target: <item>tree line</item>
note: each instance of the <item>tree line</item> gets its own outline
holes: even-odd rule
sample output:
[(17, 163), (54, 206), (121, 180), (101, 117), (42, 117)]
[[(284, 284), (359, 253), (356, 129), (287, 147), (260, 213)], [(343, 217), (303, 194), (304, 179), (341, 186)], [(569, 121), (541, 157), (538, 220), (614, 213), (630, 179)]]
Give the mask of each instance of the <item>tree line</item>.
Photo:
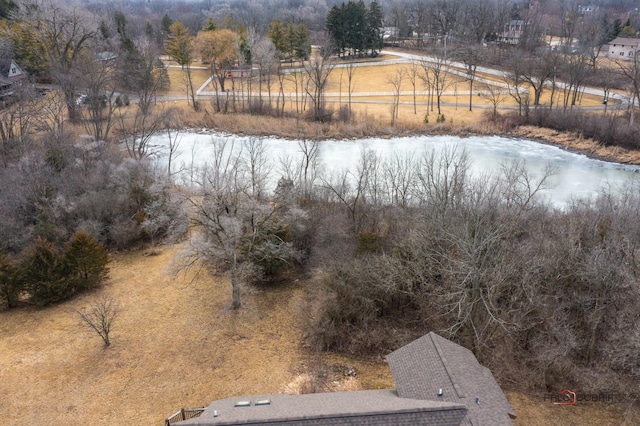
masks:
[(371, 2), (367, 9), (363, 0), (357, 2), (350, 1), (339, 6), (333, 6), (327, 15), (326, 22), (326, 29), (328, 34), (332, 41), (334, 47), (338, 53), (344, 55), (348, 49), (352, 55), (361, 55), (368, 51), (374, 52), (382, 48), (382, 38), (381, 29), (383, 25), (383, 12), (380, 6), (375, 0)]
[[(151, 39), (147, 37), (133, 41), (124, 13), (116, 13), (101, 25), (92, 15), (77, 7), (48, 2), (21, 4), (2, 23), (4, 39), (13, 40), (16, 51), (32, 52), (34, 61), (25, 66), (32, 67), (37, 77), (48, 76), (58, 89), (41, 96), (33, 85), (25, 84), (15, 88), (13, 103), (0, 111), (0, 179), (3, 189), (0, 193), (0, 251), (3, 263), (1, 307), (11, 307), (23, 303), (42, 305), (57, 302), (97, 286), (106, 276), (108, 258), (105, 249), (124, 249), (151, 242), (186, 226), (181, 202), (171, 188), (171, 170), (158, 170), (149, 159), (149, 140), (160, 129), (174, 129), (175, 112), (155, 103), (156, 92), (166, 80), (166, 73)], [(127, 107), (126, 91), (137, 99), (136, 103)], [(98, 58), (95, 54), (111, 50), (119, 53)]]

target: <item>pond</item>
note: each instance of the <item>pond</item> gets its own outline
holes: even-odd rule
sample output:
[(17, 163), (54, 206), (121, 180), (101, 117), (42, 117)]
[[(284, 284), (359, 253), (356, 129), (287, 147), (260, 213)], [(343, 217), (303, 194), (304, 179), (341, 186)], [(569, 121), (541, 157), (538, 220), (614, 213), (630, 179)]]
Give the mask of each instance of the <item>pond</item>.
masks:
[[(553, 172), (542, 195), (556, 207), (563, 208), (573, 198), (591, 198), (605, 190), (616, 192), (635, 182), (640, 175), (640, 167), (598, 160), (551, 145), (530, 140), (492, 136), (459, 137), (455, 136), (416, 136), (389, 139), (373, 138), (343, 141), (331, 140), (320, 141), (318, 152), (321, 171), (328, 174), (348, 168), (354, 170), (358, 163), (363, 149), (372, 150), (383, 159), (398, 155), (415, 157), (427, 152), (441, 153), (446, 149), (466, 150), (471, 161), (471, 175), (478, 176), (488, 173), (498, 173), (502, 165), (509, 162), (521, 160), (534, 178), (540, 178), (549, 166)], [(211, 159), (214, 144), (219, 144), (224, 140), (233, 143), (234, 149), (239, 150), (250, 142), (250, 137), (207, 132), (183, 131), (178, 136), (179, 145), (172, 161), (174, 170), (181, 165), (184, 170), (192, 169), (192, 165), (199, 166)], [(282, 174), (280, 166), (283, 158), (302, 159), (298, 142), (274, 137), (261, 138), (272, 169), (270, 179), (274, 184)], [(168, 136), (159, 133), (150, 143), (151, 149), (160, 166), (166, 167), (168, 152)]]

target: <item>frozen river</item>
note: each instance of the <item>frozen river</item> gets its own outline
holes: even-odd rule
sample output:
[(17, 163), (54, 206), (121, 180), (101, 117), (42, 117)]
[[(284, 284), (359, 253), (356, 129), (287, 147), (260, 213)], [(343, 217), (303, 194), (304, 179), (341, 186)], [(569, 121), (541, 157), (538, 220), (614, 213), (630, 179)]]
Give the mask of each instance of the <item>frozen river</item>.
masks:
[[(523, 160), (532, 176), (540, 177), (549, 165), (554, 172), (543, 193), (556, 207), (562, 207), (574, 197), (582, 198), (595, 196), (604, 189), (615, 192), (636, 181), (640, 171), (640, 167), (602, 161), (594, 159), (553, 146), (529, 140), (490, 136), (459, 137), (453, 136), (418, 136), (386, 139), (373, 138), (345, 141), (326, 140), (320, 142), (318, 151), (321, 171), (327, 174), (347, 168), (354, 170), (357, 165), (363, 149), (372, 150), (383, 159), (398, 155), (415, 157), (431, 151), (438, 153), (447, 148), (465, 149), (471, 160), (471, 174), (477, 176), (488, 173), (497, 173), (503, 164), (516, 160)], [(210, 161), (214, 144), (220, 144), (223, 139), (233, 143), (235, 149), (239, 149), (249, 142), (249, 137), (212, 133), (184, 132), (179, 133), (179, 146), (171, 169), (176, 170), (180, 164), (183, 169), (190, 169), (192, 164), (198, 166)], [(283, 158), (298, 159), (302, 156), (297, 142), (273, 137), (261, 138), (272, 168), (270, 179), (275, 183), (282, 173), (279, 167)], [(166, 165), (168, 138), (160, 133), (150, 142), (160, 165)]]

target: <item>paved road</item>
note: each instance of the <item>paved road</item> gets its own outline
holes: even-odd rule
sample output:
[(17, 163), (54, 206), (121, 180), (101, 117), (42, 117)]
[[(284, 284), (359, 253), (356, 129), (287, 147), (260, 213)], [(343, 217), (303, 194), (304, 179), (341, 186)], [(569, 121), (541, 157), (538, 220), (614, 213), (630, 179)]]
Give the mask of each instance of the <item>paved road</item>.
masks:
[[(435, 62), (436, 58), (428, 56), (412, 54), (404, 52), (384, 50), (380, 53), (401, 57), (392, 62), (399, 63), (411, 63), (415, 61), (428, 61)], [(613, 100), (615, 102), (609, 102), (608, 109), (615, 108), (626, 108), (630, 102), (630, 98), (625, 95), (614, 93), (609, 93), (609, 101)], [(491, 75), (503, 79), (509, 74), (501, 70), (478, 66), (475, 73)], [(452, 73), (463, 77), (467, 76), (465, 64), (458, 62), (452, 61), (448, 63), (450, 67), (458, 68), (458, 70), (452, 70)], [(604, 92), (602, 88), (586, 87), (581, 91), (591, 95), (604, 97)], [(478, 77), (476, 81), (490, 84), (507, 89), (509, 87), (506, 83), (502, 83)], [(603, 104), (598, 106), (577, 106), (573, 108), (588, 109), (606, 109)], [(569, 87), (566, 83), (556, 80), (556, 84), (557, 90), (562, 90)], [(544, 87), (551, 88), (553, 83), (549, 81)]]
[[(335, 68), (342, 68), (350, 66), (360, 67), (377, 66), (384, 64), (391, 64), (412, 63), (418, 61), (428, 61), (435, 62), (436, 58), (427, 56), (388, 50), (382, 50), (383, 55), (396, 56), (392, 59), (367, 62), (357, 62), (350, 64), (338, 64)], [(477, 67), (477, 76), (474, 83), (486, 83), (501, 88), (502, 93), (508, 94), (509, 85), (503, 82), (483, 78), (481, 74), (494, 76), (503, 79), (507, 73), (496, 69), (484, 67)], [(371, 104), (391, 104), (393, 100), (368, 100), (362, 98), (373, 97), (390, 97), (396, 95), (392, 92), (352, 92), (352, 103)], [(611, 109), (619, 109), (626, 108), (630, 101), (629, 97), (621, 94), (611, 93), (609, 97), (609, 103), (606, 108)], [(461, 103), (448, 102), (440, 104), (445, 106), (464, 105), (469, 97), (469, 90), (446, 90), (442, 96), (461, 96)], [(215, 91), (207, 90), (211, 82), (211, 77), (196, 90), (197, 100), (206, 100), (216, 95)], [(463, 63), (453, 61), (449, 64), (449, 72), (465, 78), (467, 74)], [(328, 102), (345, 102), (348, 96), (344, 93), (328, 92), (324, 94)], [(596, 96), (604, 96), (602, 88), (585, 87), (582, 92)], [(596, 106), (575, 106), (574, 108), (590, 110), (601, 110), (605, 109), (604, 105)], [(284, 94), (284, 98), (290, 101), (300, 97), (302, 95), (291, 92)], [(268, 92), (250, 94), (252, 98), (259, 98), (268, 99)], [(159, 97), (158, 100), (173, 100), (186, 99), (186, 97)], [(561, 81), (556, 81), (557, 90), (563, 90), (567, 85)], [(423, 98), (428, 94), (424, 90), (416, 91), (416, 96)], [(414, 91), (401, 91), (400, 96), (413, 96)], [(518, 106), (508, 106), (500, 105), (499, 109), (518, 109)], [(477, 108), (493, 108), (492, 105), (479, 105), (472, 105)], [(288, 69), (288, 72), (302, 71), (302, 68)], [(224, 92), (228, 98), (232, 98), (234, 93)], [(413, 101), (401, 101), (400, 104), (413, 104)], [(272, 99), (277, 97), (277, 91), (272, 91)], [(474, 95), (482, 94), (480, 90), (474, 90)], [(426, 102), (415, 102), (420, 105), (426, 105)], [(546, 86), (551, 87), (552, 83), (550, 81)], [(244, 93), (245, 99), (248, 95)]]

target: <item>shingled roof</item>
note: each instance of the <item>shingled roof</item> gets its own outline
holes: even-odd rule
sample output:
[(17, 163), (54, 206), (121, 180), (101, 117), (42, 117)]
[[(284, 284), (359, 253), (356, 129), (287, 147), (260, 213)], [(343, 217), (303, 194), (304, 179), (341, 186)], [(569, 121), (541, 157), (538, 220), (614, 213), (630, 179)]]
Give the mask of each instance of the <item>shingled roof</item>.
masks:
[(471, 351), (432, 332), (387, 355), (387, 359), (396, 385), (397, 390), (383, 390), (325, 393), (301, 395), (265, 395), (237, 397), (214, 401), (203, 411), (201, 416), (176, 423), (183, 426), (208, 425), (253, 425), (262, 424), (285, 425), (358, 425), (381, 426), (390, 424), (399, 425), (412, 425), (455, 426), (510, 425), (515, 413), (489, 370), (480, 365)]
[(471, 351), (442, 337), (435, 333), (431, 332), (426, 335), (393, 352), (386, 357), (397, 389), (398, 395), (402, 398), (433, 400), (464, 404), (469, 411), (461, 424), (470, 425), (512, 425), (511, 419), (517, 416), (490, 371), (479, 363)]
[(236, 397), (215, 401), (208, 406), (200, 417), (178, 422), (180, 426), (225, 425), (250, 425), (263, 424), (286, 425), (360, 425), (368, 426), (405, 425), (423, 425), (444, 426), (459, 425), (467, 411), (464, 405), (456, 403), (399, 398), (395, 390), (374, 390), (368, 391), (325, 393), (298, 395), (283, 395), (279, 394)]

